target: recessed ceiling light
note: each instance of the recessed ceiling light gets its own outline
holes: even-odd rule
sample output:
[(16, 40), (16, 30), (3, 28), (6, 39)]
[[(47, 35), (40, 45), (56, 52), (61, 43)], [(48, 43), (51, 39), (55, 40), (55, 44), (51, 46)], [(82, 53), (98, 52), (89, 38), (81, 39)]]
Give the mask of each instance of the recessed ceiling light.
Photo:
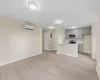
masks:
[(28, 7), (33, 10), (38, 10), (38, 4), (37, 3), (33, 1), (29, 1), (28, 3)]
[(51, 29), (54, 29), (56, 27), (51, 26), (47, 28)]
[(74, 29), (77, 28), (75, 27), (77, 26), (74, 26), (70, 28)]
[(61, 20), (55, 20), (54, 23), (57, 24), (61, 24), (65, 21)]

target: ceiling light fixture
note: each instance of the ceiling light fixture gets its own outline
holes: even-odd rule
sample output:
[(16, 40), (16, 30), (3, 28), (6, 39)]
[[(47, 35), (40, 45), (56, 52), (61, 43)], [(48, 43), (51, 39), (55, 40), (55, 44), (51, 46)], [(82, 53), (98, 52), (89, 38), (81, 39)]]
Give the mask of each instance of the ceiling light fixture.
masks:
[(28, 3), (28, 7), (33, 10), (38, 10), (38, 4), (37, 3), (33, 1), (29, 1)]
[(51, 29), (54, 29), (56, 27), (51, 26), (47, 28)]
[(61, 24), (65, 21), (61, 20), (55, 20), (54, 23), (57, 24)]
[(77, 26), (73, 26), (72, 29), (75, 29), (76, 27)]

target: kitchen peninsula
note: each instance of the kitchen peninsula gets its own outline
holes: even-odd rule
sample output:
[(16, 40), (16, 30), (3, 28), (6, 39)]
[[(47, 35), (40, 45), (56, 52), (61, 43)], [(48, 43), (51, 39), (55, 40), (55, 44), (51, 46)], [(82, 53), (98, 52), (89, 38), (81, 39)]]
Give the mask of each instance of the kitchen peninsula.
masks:
[(78, 44), (69, 44), (65, 43), (67, 44), (59, 44), (58, 51), (57, 49), (57, 54), (61, 54), (70, 56), (74, 57), (78, 57)]

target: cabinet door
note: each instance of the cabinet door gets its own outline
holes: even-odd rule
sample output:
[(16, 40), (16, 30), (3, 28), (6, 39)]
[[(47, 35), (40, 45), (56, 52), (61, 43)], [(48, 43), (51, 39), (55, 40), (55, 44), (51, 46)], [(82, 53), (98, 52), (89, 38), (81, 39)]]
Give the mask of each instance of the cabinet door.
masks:
[(87, 27), (89, 28), (84, 28), (82, 29), (83, 35), (87, 35), (85, 34), (90, 35), (91, 35), (91, 27)]
[(66, 38), (69, 38), (69, 35), (73, 34), (77, 37), (74, 38), (82, 38), (82, 29), (69, 29), (71, 30), (66, 30)]
[(74, 29), (72, 32), (72, 34), (75, 34), (75, 38), (82, 38), (82, 29)]
[(82, 29), (75, 29), (74, 34), (75, 32), (76, 38), (82, 38)]
[(71, 30), (66, 30), (66, 34), (65, 32), (66, 36), (66, 38), (69, 38), (70, 33), (71, 35)]

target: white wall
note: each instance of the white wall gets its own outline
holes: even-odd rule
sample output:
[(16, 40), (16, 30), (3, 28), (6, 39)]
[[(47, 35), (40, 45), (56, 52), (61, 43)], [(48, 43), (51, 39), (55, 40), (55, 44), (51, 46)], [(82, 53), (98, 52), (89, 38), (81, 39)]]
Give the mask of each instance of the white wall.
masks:
[(92, 31), (92, 44), (93, 42), (92, 53), (93, 51), (92, 57), (96, 59), (97, 61), (97, 65), (96, 69), (99, 77), (99, 80), (100, 80), (100, 13), (97, 14), (98, 20), (97, 22), (94, 26), (93, 24)]
[(61, 28), (58, 28), (58, 44), (64, 44), (65, 40), (65, 29)]
[(36, 55), (41, 53), (42, 51), (42, 29), (38, 27), (36, 27), (36, 30), (32, 31), (26, 30), (23, 28), (24, 22), (25, 21), (17, 20), (13, 19), (8, 17), (0, 16), (0, 65), (3, 65), (14, 61), (21, 60), (21, 59)]
[[(48, 37), (45, 38), (43, 44), (44, 42), (44, 47), (46, 43), (46, 48), (43, 49), (48, 50), (57, 50), (57, 41), (58, 43), (57, 34), (57, 29), (56, 28), (51, 30), (50, 29), (44, 30), (43, 31), (44, 34), (47, 34)], [(52, 38), (50, 38), (50, 33), (52, 33)]]
[(96, 24), (92, 26), (92, 57), (96, 59), (97, 50), (98, 46), (98, 41), (99, 43), (98, 38), (98, 25)]

